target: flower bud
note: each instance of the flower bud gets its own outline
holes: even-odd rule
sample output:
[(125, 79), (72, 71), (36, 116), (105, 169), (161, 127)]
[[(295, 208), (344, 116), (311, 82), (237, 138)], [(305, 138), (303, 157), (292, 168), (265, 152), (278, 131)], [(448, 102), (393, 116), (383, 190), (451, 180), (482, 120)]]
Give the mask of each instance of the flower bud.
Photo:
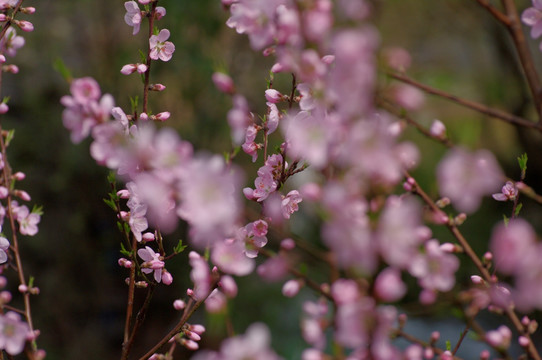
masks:
[(265, 96), (267, 101), (271, 103), (277, 103), (283, 100), (284, 96), (278, 91), (274, 89), (267, 89), (265, 92)]
[(233, 81), (229, 75), (219, 72), (215, 72), (212, 76), (212, 80), (216, 88), (223, 93), (231, 95), (235, 93), (235, 87)]
[(186, 307), (186, 303), (182, 300), (180, 299), (178, 299), (173, 302), (173, 306), (175, 309), (176, 310), (181, 310), (185, 308)]
[(301, 288), (302, 284), (302, 281), (297, 279), (293, 279), (288, 281), (283, 285), (282, 290), (282, 294), (287, 297), (292, 297), (296, 296)]
[(14, 20), (15, 23), (21, 30), (26, 32), (30, 32), (34, 30), (34, 27), (32, 23), (28, 21), (24, 20)]

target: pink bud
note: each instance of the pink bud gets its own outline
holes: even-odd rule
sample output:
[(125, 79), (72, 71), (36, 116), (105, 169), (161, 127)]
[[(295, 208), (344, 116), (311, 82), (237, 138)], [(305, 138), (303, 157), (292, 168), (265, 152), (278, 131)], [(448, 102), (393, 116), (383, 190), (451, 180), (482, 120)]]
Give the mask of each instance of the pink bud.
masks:
[(198, 343), (192, 340), (183, 338), (180, 341), (181, 345), (185, 347), (190, 350), (198, 350), (199, 346)]
[(30, 195), (25, 191), (23, 190), (15, 190), (14, 194), (18, 197), (24, 201), (30, 201), (31, 199)]
[(231, 276), (225, 275), (221, 277), (219, 285), (221, 287), (222, 291), (226, 296), (230, 298), (234, 298), (237, 294), (238, 290), (237, 285), (235, 281)]
[(321, 58), (322, 62), (327, 65), (331, 65), (335, 60), (335, 56), (333, 55), (326, 55)]
[(24, 293), (28, 291), (28, 286), (27, 286), (23, 284), (19, 285), (18, 288), (19, 292)]
[(450, 243), (444, 243), (439, 246), (439, 247), (442, 251), (450, 253), (454, 253), (456, 249), (456, 247), (454, 244)]
[(11, 292), (7, 291), (3, 291), (1, 292), (0, 293), (0, 303), (4, 304), (8, 303), (12, 300), (12, 296)]
[(267, 89), (265, 92), (265, 96), (267, 101), (271, 103), (276, 103), (280, 102), (283, 98), (283, 95), (278, 91), (274, 89)]
[(9, 190), (5, 187), (4, 186), (0, 186), (0, 199), (3, 199), (7, 198), (8, 194), (9, 194)]
[(0, 63), (5, 63), (7, 61), (5, 56), (1, 54), (0, 55)]
[(143, 64), (136, 64), (136, 71), (140, 74), (142, 74), (146, 72), (148, 68), (147, 65)]
[(16, 179), (14, 180), (20, 181), (25, 179), (26, 175), (22, 172), (17, 172), (12, 176)]
[(193, 332), (198, 333), (196, 334), (202, 335), (206, 330), (204, 326), (200, 324), (191, 324), (193, 325), (189, 325), (189, 329)]
[(165, 16), (166, 14), (166, 9), (164, 7), (158, 6), (155, 11), (155, 19), (159, 20)]
[(21, 11), (26, 14), (34, 14), (36, 10), (35, 7), (23, 7), (25, 8), (21, 8)]
[(487, 350), (483, 350), (480, 354), (480, 360), (489, 360), (490, 356), (490, 352)]
[(142, 121), (148, 121), (149, 119), (149, 118), (148, 114), (144, 113), (142, 113), (139, 115), (139, 119)]
[(296, 246), (295, 242), (294, 240), (290, 238), (285, 238), (287, 239), (282, 240), (280, 244), (281, 249), (288, 250), (293, 250)]
[(231, 95), (235, 93), (235, 87), (233, 81), (229, 75), (219, 72), (215, 72), (212, 76), (212, 80), (217, 89), (222, 92)]
[(135, 72), (136, 70), (136, 66), (133, 64), (126, 64), (128, 65), (124, 65), (121, 69), (120, 72), (125, 75), (129, 75)]
[(149, 232), (144, 232), (146, 233), (142, 234), (142, 240), (145, 242), (150, 242), (155, 240), (155, 235), (153, 233)]
[(152, 0), (138, 0), (139, 3), (143, 5), (149, 4), (151, 1)]
[(199, 341), (201, 340), (201, 336), (198, 334), (189, 330), (185, 330), (184, 333), (188, 338), (195, 341)]
[(124, 189), (123, 190), (119, 190), (116, 195), (123, 199), (129, 199), (130, 197), (130, 192), (128, 190)]
[(446, 138), (446, 128), (444, 124), (439, 120), (434, 120), (430, 128), (430, 134), (435, 137), (442, 139)]
[(296, 279), (293, 279), (288, 281), (283, 285), (282, 290), (282, 294), (287, 297), (293, 297), (297, 295), (301, 287), (301, 281)]
[(183, 300), (179, 299), (178, 299), (173, 302), (173, 307), (177, 310), (181, 310), (185, 308), (186, 306), (186, 304)]
[(431, 340), (429, 340), (433, 343), (437, 342), (440, 338), (440, 332), (436, 331), (433, 331), (431, 334)]
[(7, 284), (7, 280), (4, 276), (0, 276), (0, 288), (5, 288), (5, 287)]
[(161, 277), (162, 283), (164, 283), (165, 285), (169, 285), (173, 282), (173, 278), (171, 274), (165, 270), (162, 270), (162, 279)]
[(525, 347), (529, 346), (530, 342), (530, 340), (525, 336), (520, 336), (518, 339), (518, 344), (519, 342), (520, 346)]
[(34, 30), (34, 27), (32, 23), (28, 21), (24, 20), (18, 20), (14, 22), (16, 23), (16, 24), (21, 30), (26, 32), (30, 32)]
[(278, 73), (286, 71), (286, 67), (284, 66), (280, 63), (276, 63), (272, 66), (271, 71), (273, 73)]
[(11, 64), (10, 65), (4, 66), (3, 65), (3, 70), (4, 72), (8, 72), (13, 74), (17, 74), (19, 71), (19, 69), (17, 65)]
[(472, 275), (471, 277), (471, 281), (475, 284), (483, 284), (484, 282), (484, 281), (480, 276), (476, 275)]
[(8, 112), (9, 108), (7, 104), (5, 103), (0, 103), (0, 114), (4, 114)]
[(166, 89), (166, 88), (167, 87), (162, 84), (153, 84), (149, 86), (149, 90), (154, 91), (156, 91), (160, 92)]
[(386, 268), (378, 275), (375, 281), (374, 291), (377, 297), (387, 302), (392, 302), (396, 301), (400, 299), (405, 295), (406, 291), (406, 285), (402, 282), (401, 277), (401, 273), (399, 270), (392, 268)]
[(0, 22), (4, 22), (8, 20), (10, 18), (5, 14), (0, 14)]
[(162, 112), (155, 115), (155, 120), (160, 121), (166, 121), (170, 116), (170, 112)]

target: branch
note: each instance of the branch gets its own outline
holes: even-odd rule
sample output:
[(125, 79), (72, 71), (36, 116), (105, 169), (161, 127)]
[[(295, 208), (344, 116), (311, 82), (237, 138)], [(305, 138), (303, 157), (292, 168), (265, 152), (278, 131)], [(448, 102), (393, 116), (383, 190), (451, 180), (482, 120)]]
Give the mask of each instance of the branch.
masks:
[(503, 13), (490, 4), (487, 0), (476, 0), (477, 2), (495, 17), (498, 21), (502, 23), (506, 26), (508, 27), (512, 24), (511, 23), (510, 19)]
[(413, 86), (429, 94), (436, 95), (481, 113), (514, 125), (536, 129), (542, 132), (542, 128), (536, 123), (506, 112), (489, 107), (480, 103), (458, 97), (441, 90), (434, 88), (418, 82), (402, 74), (389, 72), (388, 76)]
[(542, 125), (542, 101), (541, 97), (542, 93), (542, 89), (539, 77), (537, 72), (521, 26), (521, 22), (518, 14), (514, 0), (503, 0), (503, 4), (507, 14), (509, 21), (507, 28), (511, 35), (517, 52), (534, 101), (539, 118), (538, 125)]

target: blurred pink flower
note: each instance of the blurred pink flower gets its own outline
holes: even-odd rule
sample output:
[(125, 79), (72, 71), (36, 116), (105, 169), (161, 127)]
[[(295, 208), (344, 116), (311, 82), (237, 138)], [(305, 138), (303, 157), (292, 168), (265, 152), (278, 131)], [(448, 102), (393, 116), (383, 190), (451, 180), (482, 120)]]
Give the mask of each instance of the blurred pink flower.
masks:
[(508, 180), (501, 190), (501, 193), (496, 193), (492, 195), (493, 198), (498, 201), (506, 201), (511, 200), (511, 201), (515, 200), (516, 197), (518, 193), (518, 190), (513, 182), (509, 181)]
[(479, 208), (483, 196), (492, 194), (496, 190), (497, 190), (502, 182), (503, 173), (493, 154), (486, 150), (479, 150), (473, 153), (469, 152), (462, 148), (454, 148), (447, 153), (438, 166), (437, 171), (437, 179), (439, 186), (441, 195), (450, 198), (452, 204), (457, 210), (467, 213), (473, 213)]
[(135, 35), (139, 32), (142, 19), (141, 11), (138, 5), (135, 1), (128, 1), (124, 3), (124, 5), (127, 12), (124, 17), (126, 24), (133, 27), (133, 35)]
[(9, 355), (16, 355), (22, 352), (26, 341), (30, 334), (29, 326), (24, 322), (22, 322), (19, 314), (10, 311), (0, 316), (0, 349), (4, 349)]
[(523, 23), (531, 28), (531, 38), (538, 38), (542, 33), (542, 0), (532, 0), (533, 7), (529, 7), (522, 13), (521, 18)]

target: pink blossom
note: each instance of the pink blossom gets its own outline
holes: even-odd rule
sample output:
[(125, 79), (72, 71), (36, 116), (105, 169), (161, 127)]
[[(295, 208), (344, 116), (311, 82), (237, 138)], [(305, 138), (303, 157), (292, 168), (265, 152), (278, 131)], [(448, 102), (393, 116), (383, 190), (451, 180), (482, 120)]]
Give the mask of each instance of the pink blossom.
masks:
[(510, 345), (512, 334), (511, 330), (507, 327), (505, 325), (501, 325), (495, 330), (488, 331), (485, 336), (485, 338), (489, 345), (503, 350), (507, 349)]
[(418, 278), (418, 282), (424, 289), (431, 290), (447, 291), (451, 290), (455, 283), (455, 273), (459, 267), (459, 261), (456, 256), (442, 251), (437, 240), (433, 239), (426, 242), (425, 246), (426, 254), (420, 254), (411, 261), (409, 272), (414, 276)]
[[(7, 262), (8, 258), (7, 252), (8, 252), (10, 245), (9, 241), (4, 237), (0, 236), (0, 264)], [(0, 230), (1, 232), (1, 228), (0, 226)]]
[(265, 95), (267, 102), (275, 104), (283, 100), (281, 99), (285, 96), (275, 89), (267, 89), (265, 92)]
[(20, 315), (14, 312), (10, 311), (5, 314), (0, 316), (0, 349), (4, 349), (9, 355), (16, 355), (22, 352), (26, 341), (30, 333), (29, 327), (26, 323), (21, 321)]
[(212, 80), (217, 89), (222, 92), (231, 95), (235, 93), (235, 87), (233, 81), (230, 76), (221, 72), (215, 72), (212, 76)]
[(532, 0), (533, 7), (529, 7), (522, 13), (521, 18), (522, 22), (527, 26), (531, 27), (531, 38), (538, 38), (542, 33), (542, 0)]
[(258, 266), (257, 271), (258, 275), (265, 281), (273, 282), (278, 281), (285, 277), (288, 273), (288, 264), (284, 257), (280, 256), (275, 256), (268, 259), (260, 265)]
[(533, 229), (529, 223), (522, 219), (513, 219), (506, 225), (501, 223), (494, 228), (490, 242), (490, 248), (494, 256), (494, 262), (496, 269), (504, 274), (519, 274), (525, 270), (525, 261), (529, 253), (533, 252), (536, 242), (536, 235)]
[(412, 60), (410, 55), (406, 49), (399, 47), (391, 47), (384, 50), (384, 57), (386, 62), (388, 66), (394, 70), (403, 72), (409, 68), (411, 64)]
[(418, 254), (418, 249), (424, 239), (420, 236), (419, 231), (422, 225), (421, 220), (421, 208), (418, 202), (412, 197), (401, 198), (395, 197), (389, 197), (386, 203), (385, 207), (380, 216), (377, 231), (375, 235), (379, 248), (380, 253), (383, 258), (388, 264), (405, 270), (411, 263), (413, 258)]
[(231, 28), (235, 28), (238, 34), (248, 34), (252, 48), (258, 51), (271, 44), (276, 34), (276, 24), (274, 20), (278, 6), (286, 3), (286, 0), (240, 0), (230, 6), (231, 17), (227, 20), (226, 25)]
[(23, 205), (17, 207), (15, 213), (16, 219), (19, 224), (19, 230), (21, 234), (26, 235), (33, 236), (37, 234), (38, 230), (38, 226), (37, 226), (40, 221), (41, 217), (39, 213), (34, 212), (30, 212), (27, 206)]
[(210, 273), (209, 265), (206, 260), (197, 253), (192, 250), (189, 254), (189, 262), (192, 269), (190, 273), (190, 277), (194, 285), (194, 295), (196, 299), (201, 300), (207, 297), (211, 290), (211, 285), (213, 280)]
[(447, 153), (438, 166), (437, 171), (437, 178), (441, 195), (449, 198), (454, 206), (460, 211), (470, 214), (477, 210), (480, 205), (482, 197), (492, 193), (501, 185), (502, 172), (493, 154), (485, 150), (479, 150), (473, 153), (467, 151), (461, 148), (454, 148)]
[(149, 45), (151, 50), (149, 55), (151, 59), (156, 60), (169, 61), (172, 57), (173, 52), (175, 51), (175, 47), (173, 43), (169, 41), (165, 41), (169, 38), (170, 34), (169, 30), (163, 28), (158, 35), (152, 35), (149, 39)]
[(266, 134), (270, 134), (274, 132), (277, 128), (279, 124), (279, 121), (281, 117), (280, 113), (276, 105), (272, 103), (268, 102), (269, 103), (266, 103), (268, 107), (268, 115), (266, 119), (266, 124), (268, 130)]
[(231, 129), (231, 134), (233, 142), (237, 145), (240, 145), (245, 137), (245, 132), (250, 125), (253, 124), (253, 115), (250, 113), (247, 100), (241, 95), (235, 95), (233, 98), (233, 105), (232, 109), (228, 112), (227, 117), (228, 123)]
[(16, 35), (16, 31), (13, 27), (9, 27), (4, 35), (0, 41), (0, 52), (9, 56), (13, 58), (16, 54), (17, 50), (21, 48), (25, 44), (25, 40), (23, 37)]
[(384, 301), (389, 302), (393, 302), (401, 299), (405, 295), (407, 290), (406, 285), (402, 282), (401, 277), (401, 273), (398, 269), (392, 268), (386, 268), (379, 273), (375, 281), (374, 288), (375, 293), (378, 298)]
[(506, 201), (511, 200), (511, 201), (515, 200), (515, 199), (518, 194), (518, 190), (513, 182), (509, 181), (508, 180), (501, 190), (501, 193), (496, 193), (492, 195), (493, 198), (498, 201)]
[(124, 17), (126, 24), (133, 27), (133, 35), (135, 35), (139, 32), (142, 19), (141, 11), (138, 5), (135, 1), (128, 1), (124, 3), (124, 5), (127, 12)]
[(145, 262), (142, 265), (142, 273), (148, 274), (154, 271), (154, 278), (156, 282), (160, 283), (162, 279), (162, 270), (165, 264), (162, 259), (161, 255), (159, 253), (155, 253), (153, 249), (147, 246), (143, 249), (139, 249), (137, 252), (138, 256)]
[(303, 200), (298, 190), (291, 190), (286, 196), (282, 196), (282, 200), (281, 204), (282, 214), (285, 219), (289, 219), (291, 215), (299, 209), (298, 204)]
[(239, 276), (247, 275), (252, 272), (255, 266), (254, 260), (249, 258), (245, 254), (245, 245), (241, 241), (237, 241), (233, 239), (231, 239), (224, 241), (216, 241), (211, 253), (211, 261), (218, 266), (220, 270), (226, 273)]
[(130, 217), (128, 222), (131, 230), (135, 238), (140, 243), (142, 239), (142, 232), (148, 229), (148, 224), (147, 220), (145, 216), (147, 211), (147, 206), (142, 204), (131, 209), (130, 213)]
[(237, 219), (240, 213), (239, 208), (240, 204), (237, 191), (241, 180), (241, 173), (234, 168), (226, 166), (223, 157), (217, 155), (212, 157), (201, 157), (193, 160), (186, 170), (178, 188), (182, 201), (177, 208), (177, 214), (189, 223), (191, 228), (191, 237), (194, 245), (204, 247), (217, 240), (223, 239), (226, 235), (235, 231)]

